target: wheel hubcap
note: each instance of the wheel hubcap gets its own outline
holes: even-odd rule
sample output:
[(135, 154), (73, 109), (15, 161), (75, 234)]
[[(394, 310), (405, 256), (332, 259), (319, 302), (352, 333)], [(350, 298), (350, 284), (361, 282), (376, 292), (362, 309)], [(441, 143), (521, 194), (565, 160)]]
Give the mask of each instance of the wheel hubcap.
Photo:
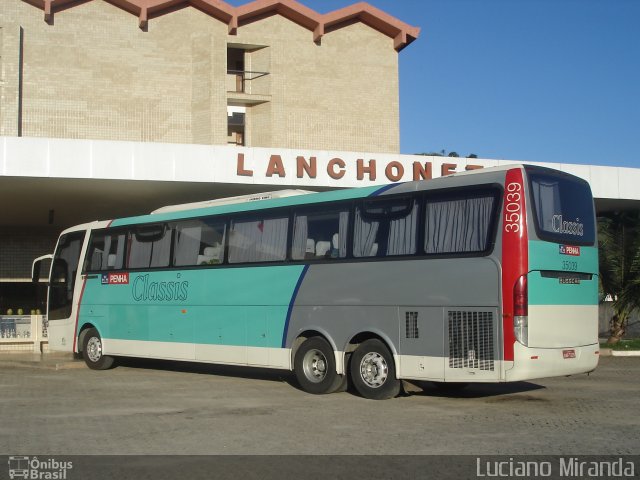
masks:
[(366, 385), (372, 388), (377, 388), (381, 386), (386, 382), (388, 375), (388, 366), (386, 361), (383, 356), (376, 352), (370, 352), (364, 356), (360, 363), (360, 372), (362, 380), (364, 381)]
[(88, 359), (92, 362), (98, 362), (102, 355), (102, 351), (101, 342), (100, 338), (93, 337), (89, 339), (86, 347)]
[(319, 383), (327, 376), (327, 360), (324, 354), (320, 351), (316, 349), (312, 349), (305, 354), (303, 361), (303, 368), (305, 376), (308, 380), (314, 383)]

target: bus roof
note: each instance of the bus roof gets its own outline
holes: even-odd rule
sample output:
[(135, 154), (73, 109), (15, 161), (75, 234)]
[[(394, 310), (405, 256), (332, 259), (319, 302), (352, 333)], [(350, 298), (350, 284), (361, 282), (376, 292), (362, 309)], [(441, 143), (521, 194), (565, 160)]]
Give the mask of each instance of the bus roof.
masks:
[(305, 190), (293, 189), (222, 198), (212, 200), (167, 206), (156, 209), (149, 214), (117, 219), (110, 222), (94, 222), (76, 226), (68, 230), (78, 230), (90, 228), (101, 228), (105, 226), (122, 226), (140, 223), (151, 223), (161, 221), (171, 221), (179, 219), (248, 211), (287, 206), (311, 204), (328, 201), (334, 201), (354, 199), (380, 195), (387, 191), (391, 194), (398, 191), (394, 188), (403, 185), (416, 190), (438, 188), (441, 181), (445, 184), (456, 178), (495, 173), (515, 168), (541, 168), (532, 165), (516, 164), (508, 164), (499, 166), (461, 172), (434, 179), (436, 181), (414, 181), (391, 184), (334, 190), (322, 192), (313, 192)]
[(167, 206), (159, 208), (151, 212), (151, 214), (165, 213), (190, 210), (226, 205), (274, 199), (275, 198), (284, 198), (292, 196), (316, 193), (309, 190), (291, 189), (260, 193), (244, 195), (190, 203)]

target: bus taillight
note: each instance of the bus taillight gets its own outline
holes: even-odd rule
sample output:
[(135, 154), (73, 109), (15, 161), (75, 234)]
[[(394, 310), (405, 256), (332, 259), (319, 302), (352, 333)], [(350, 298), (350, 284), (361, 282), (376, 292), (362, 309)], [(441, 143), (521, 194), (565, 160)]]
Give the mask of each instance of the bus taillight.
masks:
[(513, 298), (514, 314), (514, 331), (516, 340), (525, 346), (528, 346), (528, 294), (527, 279), (526, 275), (521, 275), (517, 281), (514, 288)]

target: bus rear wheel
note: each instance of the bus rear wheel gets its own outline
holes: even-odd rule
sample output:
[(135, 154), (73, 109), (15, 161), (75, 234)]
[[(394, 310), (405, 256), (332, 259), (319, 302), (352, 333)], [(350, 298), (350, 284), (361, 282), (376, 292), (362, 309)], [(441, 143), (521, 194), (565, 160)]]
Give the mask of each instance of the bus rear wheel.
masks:
[(95, 328), (89, 328), (86, 333), (83, 340), (83, 348), (82, 352), (85, 362), (90, 369), (99, 370), (103, 370), (111, 368), (114, 364), (114, 357), (103, 355), (103, 347), (101, 338), (98, 332)]
[(294, 371), (298, 382), (303, 390), (309, 393), (316, 394), (326, 394), (335, 392), (344, 384), (345, 376), (337, 374), (334, 352), (332, 347), (327, 341), (320, 337), (313, 337), (304, 341), (297, 350), (294, 361)]
[(399, 394), (401, 387), (401, 383), (396, 377), (394, 360), (389, 350), (383, 342), (377, 339), (370, 339), (359, 345), (353, 354), (350, 361), (350, 374), (353, 385), (360, 395), (368, 399), (380, 400), (393, 398)]

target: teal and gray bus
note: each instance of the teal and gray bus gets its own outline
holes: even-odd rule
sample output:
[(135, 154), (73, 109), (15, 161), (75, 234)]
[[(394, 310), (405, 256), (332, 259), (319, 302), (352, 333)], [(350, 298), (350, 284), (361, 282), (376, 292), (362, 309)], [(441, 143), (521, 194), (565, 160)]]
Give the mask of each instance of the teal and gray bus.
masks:
[(109, 369), (119, 357), (138, 357), (251, 366), (293, 370), (303, 391), (319, 394), (341, 390), (347, 381), (365, 398), (384, 399), (398, 395), (402, 379), (443, 383), (504, 382), (586, 373), (595, 369), (598, 362), (598, 267), (594, 203), (588, 182), (568, 174), (540, 167), (513, 165), (456, 174), (432, 180), (316, 193), (293, 190), (162, 208), (148, 215), (89, 223), (62, 232), (51, 263), (48, 296), (50, 349), (81, 353), (90, 369)]

